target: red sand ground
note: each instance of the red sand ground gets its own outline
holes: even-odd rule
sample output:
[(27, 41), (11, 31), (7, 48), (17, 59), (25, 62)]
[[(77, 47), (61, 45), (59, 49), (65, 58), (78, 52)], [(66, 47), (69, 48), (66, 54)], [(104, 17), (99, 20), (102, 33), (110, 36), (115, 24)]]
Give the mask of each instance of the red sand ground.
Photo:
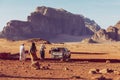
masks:
[[(113, 42), (111, 43), (92, 44), (76, 43), (69, 43), (62, 45), (63, 44), (52, 45), (46, 45), (47, 49), (46, 50), (46, 57), (47, 59), (43, 61), (39, 60), (37, 61), (43, 66), (50, 66), (48, 70), (41, 70), (43, 69), (38, 70), (34, 70), (31, 66), (31, 62), (32, 61), (28, 60), (24, 62), (20, 62), (19, 60), (0, 60), (0, 80), (41, 80), (39, 79), (48, 80), (57, 80), (55, 79), (64, 80), (75, 79), (80, 78), (77, 80), (93, 80), (93, 77), (100, 76), (102, 75), (108, 79), (106, 80), (114, 79), (112, 80), (117, 80), (117, 78), (119, 78), (118, 80), (120, 80), (120, 75), (118, 74), (111, 73), (101, 74), (90, 74), (88, 73), (90, 69), (95, 69), (93, 68), (100, 69), (110, 69), (120, 71), (120, 46), (120, 42)], [(62, 62), (58, 60), (51, 60), (50, 55), (51, 54), (48, 54), (49, 49), (53, 46), (59, 46), (57, 45), (67, 47), (72, 52), (72, 56), (70, 61), (68, 62)], [(0, 52), (11, 52), (12, 54), (20, 52), (19, 51), (19, 46), (21, 43), (25, 43), (25, 46), (28, 51), (31, 44), (31, 43), (26, 42), (22, 41), (16, 42), (12, 42), (4, 40), (0, 40)], [(36, 43), (38, 51), (38, 58), (39, 56), (39, 48), (40, 44)], [(110, 63), (106, 63), (106, 60), (110, 60)], [(26, 58), (30, 58), (28, 54)]]

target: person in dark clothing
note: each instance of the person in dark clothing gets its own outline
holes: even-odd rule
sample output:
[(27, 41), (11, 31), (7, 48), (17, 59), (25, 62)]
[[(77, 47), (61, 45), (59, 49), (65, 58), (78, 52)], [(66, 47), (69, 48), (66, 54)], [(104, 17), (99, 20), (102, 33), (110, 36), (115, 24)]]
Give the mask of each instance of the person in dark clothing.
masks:
[(36, 46), (34, 42), (33, 41), (30, 49), (31, 61), (34, 61), (38, 59), (37, 55), (36, 54), (37, 51)]
[(42, 61), (45, 57), (45, 50), (46, 48), (44, 44), (41, 44), (40, 50), (40, 54)]

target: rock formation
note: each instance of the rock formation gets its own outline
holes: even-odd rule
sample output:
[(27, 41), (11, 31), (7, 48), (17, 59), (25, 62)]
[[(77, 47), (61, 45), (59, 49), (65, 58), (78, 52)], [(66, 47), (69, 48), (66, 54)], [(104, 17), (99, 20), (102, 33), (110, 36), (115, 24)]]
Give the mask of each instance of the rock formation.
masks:
[(80, 15), (73, 14), (63, 9), (56, 9), (48, 7), (43, 6), (41, 7), (37, 7), (35, 11), (30, 14), (31, 15), (27, 17), (27, 21), (12, 20), (9, 22), (7, 24), (4, 28), (2, 32), (1, 31), (0, 36), (8, 39), (17, 40), (27, 39), (34, 38), (40, 38), (49, 40), (50, 38), (54, 38), (56, 36), (60, 34), (66, 34), (76, 36), (93, 35), (94, 33), (95, 32), (101, 28), (94, 22), (94, 21), (84, 17)]
[(115, 41), (120, 41), (120, 21), (114, 26), (110, 26), (105, 30), (106, 29), (101, 29), (95, 33), (92, 37), (92, 39), (98, 41), (102, 40), (103, 41), (108, 41), (108, 40), (112, 41), (110, 40)]
[(107, 32), (109, 36), (112, 40), (118, 40), (118, 31), (117, 33), (118, 29), (115, 27), (111, 26), (107, 28)]
[(84, 39), (80, 42), (85, 43), (98, 43), (94, 41), (94, 40), (90, 38), (85, 38), (87, 39)]
[(88, 18), (84, 17), (85, 25), (85, 26), (91, 30), (91, 31), (96, 32), (101, 29), (99, 25), (93, 20), (91, 20)]
[(120, 22), (119, 20), (115, 26), (116, 29), (117, 27), (117, 32), (118, 36), (117, 34), (117, 39), (120, 40)]
[(92, 37), (93, 40), (98, 41), (104, 41), (109, 40), (109, 36), (105, 29), (101, 29), (95, 33)]
[(118, 21), (115, 25), (116, 28), (119, 29), (120, 29), (120, 21)]

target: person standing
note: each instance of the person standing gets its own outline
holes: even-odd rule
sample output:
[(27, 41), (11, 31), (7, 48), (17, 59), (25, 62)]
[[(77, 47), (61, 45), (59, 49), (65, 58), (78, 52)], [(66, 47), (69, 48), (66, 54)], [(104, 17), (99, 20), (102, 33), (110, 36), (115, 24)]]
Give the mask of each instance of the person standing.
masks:
[(38, 59), (36, 53), (37, 51), (36, 46), (34, 42), (33, 41), (30, 49), (31, 60), (32, 62)]
[(25, 60), (26, 60), (26, 57), (24, 44), (21, 44), (20, 47), (20, 54), (19, 59), (20, 61)]
[(45, 50), (46, 48), (44, 44), (41, 44), (40, 49), (40, 56), (42, 60), (45, 58)]

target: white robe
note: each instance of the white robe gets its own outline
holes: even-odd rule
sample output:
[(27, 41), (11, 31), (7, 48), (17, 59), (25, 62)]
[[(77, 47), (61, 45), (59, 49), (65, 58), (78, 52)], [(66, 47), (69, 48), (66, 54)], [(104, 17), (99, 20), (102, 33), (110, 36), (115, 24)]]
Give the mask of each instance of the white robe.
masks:
[(26, 59), (25, 50), (24, 46), (22, 44), (20, 47), (20, 53), (19, 60), (21, 61)]

